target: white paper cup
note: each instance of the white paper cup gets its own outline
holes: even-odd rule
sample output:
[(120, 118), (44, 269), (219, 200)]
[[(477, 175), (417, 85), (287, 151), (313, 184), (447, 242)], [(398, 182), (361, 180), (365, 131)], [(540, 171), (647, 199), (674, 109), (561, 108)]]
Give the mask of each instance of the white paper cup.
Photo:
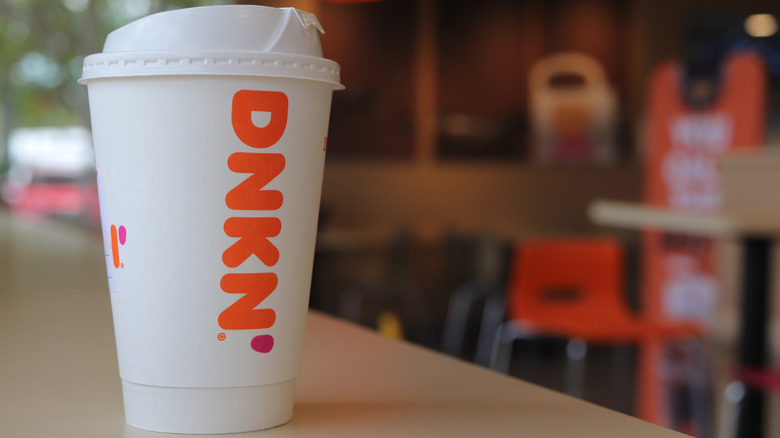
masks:
[(88, 85), (108, 274), (127, 424), (143, 429), (179, 433), (231, 433), (275, 427), (291, 420), (295, 380), (299, 372), (310, 284), (332, 90), (340, 89), (338, 64), (320, 57), (319, 24), (313, 15), (295, 10), (250, 6), (214, 6), (164, 12), (141, 19), (109, 34), (102, 53), (86, 57), (82, 82)]

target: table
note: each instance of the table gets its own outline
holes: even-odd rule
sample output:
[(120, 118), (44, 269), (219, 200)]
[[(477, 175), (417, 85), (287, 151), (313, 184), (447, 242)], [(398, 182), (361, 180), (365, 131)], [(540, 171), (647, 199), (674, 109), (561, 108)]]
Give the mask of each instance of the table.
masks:
[[(774, 222), (762, 216), (719, 213), (696, 213), (676, 211), (639, 204), (599, 200), (592, 204), (589, 211), (590, 218), (597, 224), (636, 229), (653, 229), (725, 239), (738, 239), (743, 246), (742, 259), (741, 311), (736, 362), (738, 366), (751, 369), (762, 369), (768, 365), (767, 345), (768, 333), (768, 313), (771, 278), (771, 253), (773, 240), (780, 236), (780, 222)], [(735, 429), (737, 438), (756, 438), (765, 436), (765, 413), (766, 397), (763, 392), (748, 387), (740, 403)]]
[[(313, 311), (309, 314), (302, 374), (299, 379), (293, 421), (281, 427), (229, 437), (364, 437), (368, 436), (411, 437), (499, 436), (603, 438), (614, 437), (680, 437), (684, 435), (407, 343), (384, 338), (364, 328)], [(135, 429), (124, 424), (120, 382), (118, 375), (102, 247), (97, 232), (59, 224), (28, 224), (8, 217), (0, 210), (0, 397), (0, 437), (178, 437)]]

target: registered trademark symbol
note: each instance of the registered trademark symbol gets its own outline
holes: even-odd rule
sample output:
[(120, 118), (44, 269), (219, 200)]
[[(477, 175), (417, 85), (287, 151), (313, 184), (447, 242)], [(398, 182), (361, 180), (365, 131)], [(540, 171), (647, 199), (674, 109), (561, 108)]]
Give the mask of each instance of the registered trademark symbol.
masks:
[(226, 337), (225, 333), (219, 333), (217, 337), (217, 338), (219, 341), (223, 341), (227, 338)]

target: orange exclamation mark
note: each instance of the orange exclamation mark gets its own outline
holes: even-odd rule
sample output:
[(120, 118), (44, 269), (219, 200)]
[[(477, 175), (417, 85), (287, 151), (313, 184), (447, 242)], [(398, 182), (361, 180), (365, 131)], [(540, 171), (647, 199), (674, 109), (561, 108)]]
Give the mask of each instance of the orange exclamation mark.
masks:
[(111, 237), (111, 243), (113, 259), (113, 263), (115, 268), (119, 268), (120, 264), (118, 247), (119, 241), (118, 243), (118, 238), (117, 229), (115, 225), (111, 225), (110, 229)]

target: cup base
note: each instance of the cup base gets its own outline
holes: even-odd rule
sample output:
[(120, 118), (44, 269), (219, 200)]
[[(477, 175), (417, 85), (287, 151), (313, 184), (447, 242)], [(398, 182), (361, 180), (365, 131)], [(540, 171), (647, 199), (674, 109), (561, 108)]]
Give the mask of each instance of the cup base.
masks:
[(141, 429), (158, 432), (193, 434), (212, 434), (245, 432), (270, 428), (284, 424), (291, 421), (295, 386), (295, 380), (259, 386), (212, 388), (184, 388), (151, 386), (132, 383), (122, 380), (125, 411), (125, 418), (128, 425)]

